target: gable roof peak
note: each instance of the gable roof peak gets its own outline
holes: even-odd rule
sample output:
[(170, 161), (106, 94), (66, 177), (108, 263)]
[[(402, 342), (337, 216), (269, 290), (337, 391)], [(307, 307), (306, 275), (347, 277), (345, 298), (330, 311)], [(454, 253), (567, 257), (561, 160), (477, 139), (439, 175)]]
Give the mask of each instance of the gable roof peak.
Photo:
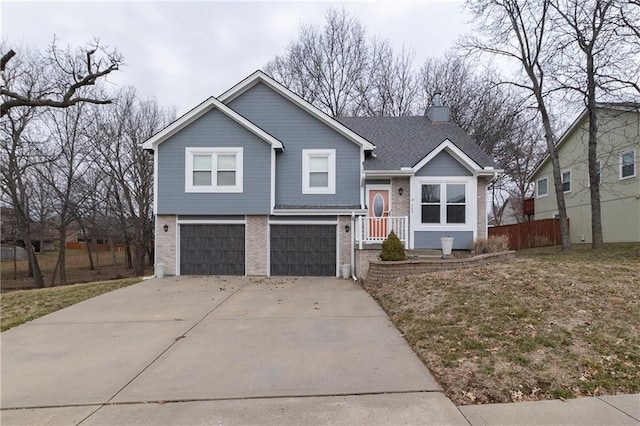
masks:
[(218, 98), (222, 103), (227, 104), (232, 101), (257, 84), (262, 83), (287, 99), (300, 108), (316, 118), (351, 141), (363, 147), (365, 151), (372, 151), (376, 145), (359, 135), (346, 126), (341, 123), (331, 116), (322, 111), (287, 88), (259, 69), (258, 69), (231, 88), (223, 93)]

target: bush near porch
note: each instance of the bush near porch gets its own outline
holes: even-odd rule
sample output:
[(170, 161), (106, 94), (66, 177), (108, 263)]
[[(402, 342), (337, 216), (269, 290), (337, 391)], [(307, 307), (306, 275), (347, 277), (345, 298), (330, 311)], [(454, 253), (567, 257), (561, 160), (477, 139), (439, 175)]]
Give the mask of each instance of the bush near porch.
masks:
[(397, 279), (368, 289), (377, 300), (454, 402), (460, 404), (520, 401), (640, 392), (640, 244), (616, 244), (599, 253), (592, 252), (589, 246), (575, 246), (572, 254), (561, 254), (557, 246), (518, 252), (515, 259), (502, 264), (496, 263), (473, 269), (434, 272), (424, 275)]

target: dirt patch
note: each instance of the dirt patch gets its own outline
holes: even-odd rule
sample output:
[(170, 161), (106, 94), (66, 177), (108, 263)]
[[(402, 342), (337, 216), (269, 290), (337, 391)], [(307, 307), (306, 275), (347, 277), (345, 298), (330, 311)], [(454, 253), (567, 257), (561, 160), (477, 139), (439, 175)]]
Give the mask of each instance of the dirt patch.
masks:
[(517, 258), (507, 263), (489, 265), (471, 270), (435, 272), (421, 276), (402, 278), (369, 289), (452, 399), (457, 404), (490, 403), (640, 392), (640, 245), (611, 246), (606, 252), (594, 254), (584, 247), (578, 247), (572, 255), (561, 255), (557, 248), (521, 252)]

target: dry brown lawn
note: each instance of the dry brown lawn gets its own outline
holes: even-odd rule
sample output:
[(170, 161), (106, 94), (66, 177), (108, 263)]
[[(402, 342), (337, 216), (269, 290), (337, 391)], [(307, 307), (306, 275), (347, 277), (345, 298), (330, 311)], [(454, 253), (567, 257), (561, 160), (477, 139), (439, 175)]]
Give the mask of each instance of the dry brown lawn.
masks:
[[(116, 262), (114, 266), (111, 252), (99, 252), (98, 257), (93, 252), (95, 270), (90, 270), (88, 256), (86, 250), (66, 250), (66, 266), (67, 284), (82, 283), (133, 277), (133, 269), (126, 267), (124, 251), (116, 253)], [(0, 276), (3, 291), (14, 289), (26, 289), (33, 288), (32, 279), (27, 276), (28, 266), (28, 260), (17, 261), (16, 279), (14, 279), (14, 261), (0, 262)], [(45, 281), (45, 285), (50, 286), (54, 269), (58, 255), (57, 251), (38, 254), (38, 260)], [(152, 274), (152, 268), (148, 267), (147, 274)]]
[(588, 246), (577, 246), (573, 253), (565, 255), (557, 247), (520, 251), (515, 260), (471, 270), (437, 272), (417, 277), (403, 278), (369, 289), (416, 352), (456, 404), (490, 403), (640, 392), (640, 244), (635, 244), (610, 245), (603, 253), (594, 254)]

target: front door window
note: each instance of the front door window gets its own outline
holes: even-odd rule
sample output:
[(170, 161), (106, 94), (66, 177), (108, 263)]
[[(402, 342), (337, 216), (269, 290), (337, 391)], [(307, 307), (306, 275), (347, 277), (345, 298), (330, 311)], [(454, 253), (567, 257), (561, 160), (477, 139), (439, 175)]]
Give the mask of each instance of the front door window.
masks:
[(366, 229), (367, 235), (369, 238), (378, 239), (383, 239), (387, 237), (388, 233), (389, 201), (390, 189), (387, 188), (383, 189), (368, 189), (368, 217)]

